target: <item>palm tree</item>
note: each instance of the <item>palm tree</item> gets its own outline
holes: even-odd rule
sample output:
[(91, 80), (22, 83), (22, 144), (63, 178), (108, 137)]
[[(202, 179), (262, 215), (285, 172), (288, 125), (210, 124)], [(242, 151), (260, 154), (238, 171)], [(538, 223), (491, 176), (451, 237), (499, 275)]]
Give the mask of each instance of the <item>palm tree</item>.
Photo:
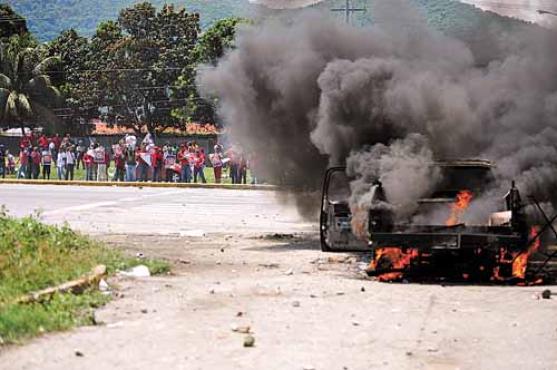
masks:
[(58, 57), (49, 57), (42, 60), (38, 59), (35, 49), (27, 48), (19, 50), (6, 48), (5, 45), (0, 45), (0, 123), (6, 127), (20, 126), (24, 135), (25, 124), (35, 123), (40, 119), (50, 122), (54, 122), (56, 117), (50, 108), (57, 104), (60, 99), (60, 93), (57, 88), (53, 86), (47, 72), (60, 62)]

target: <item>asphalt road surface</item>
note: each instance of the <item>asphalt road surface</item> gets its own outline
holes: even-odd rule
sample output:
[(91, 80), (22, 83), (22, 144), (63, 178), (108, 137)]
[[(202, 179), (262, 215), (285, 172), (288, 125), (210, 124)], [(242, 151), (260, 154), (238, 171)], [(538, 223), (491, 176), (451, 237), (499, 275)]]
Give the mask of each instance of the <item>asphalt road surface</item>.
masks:
[[(42, 207), (44, 221), (56, 223), (67, 221), (73, 226), (129, 253), (141, 252), (150, 257), (164, 258), (172, 264), (173, 275), (136, 279), (114, 277), (109, 280), (115, 299), (94, 314), (99, 325), (43, 336), (21, 346), (0, 348), (0, 370), (39, 370), (78, 369), (82, 370), (253, 369), (335, 370), (400, 369), (470, 370), (485, 369), (557, 369), (557, 299), (540, 299), (541, 290), (548, 288), (557, 291), (557, 287), (518, 287), (424, 284), (387, 284), (365, 279), (361, 273), (363, 263), (359, 257), (345, 254), (325, 254), (320, 252), (315, 225), (301, 219), (293, 208), (272, 192), (201, 189), (137, 189), (0, 185), (0, 201), (15, 215), (22, 216)], [(243, 347), (245, 335), (232, 330), (247, 325), (256, 341), (253, 348)], [(296, 233), (292, 236), (277, 236), (272, 233)]]
[(42, 220), (49, 223), (61, 224), (66, 222), (75, 229), (92, 234), (120, 233), (133, 234), (151, 234), (193, 236), (210, 233), (297, 232), (312, 230), (316, 225), (300, 218), (294, 207), (287, 205), (288, 201), (286, 195), (280, 196), (271, 191), (208, 189), (137, 188), (30, 185), (21, 185), (1, 184), (0, 189), (0, 205), (5, 205), (11, 215), (22, 216), (39, 213)]

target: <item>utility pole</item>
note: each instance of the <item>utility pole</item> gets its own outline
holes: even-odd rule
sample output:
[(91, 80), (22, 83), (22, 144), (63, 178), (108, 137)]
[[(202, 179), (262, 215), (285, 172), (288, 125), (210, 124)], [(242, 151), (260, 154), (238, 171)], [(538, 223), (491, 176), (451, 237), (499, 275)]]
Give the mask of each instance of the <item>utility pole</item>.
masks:
[(344, 12), (345, 14), (345, 22), (348, 24), (352, 23), (351, 22), (351, 17), (352, 13), (359, 12), (364, 12), (367, 10), (364, 8), (354, 8), (351, 3), (351, 0), (345, 0), (345, 7), (343, 8), (335, 8), (331, 9), (331, 11), (336, 12)]

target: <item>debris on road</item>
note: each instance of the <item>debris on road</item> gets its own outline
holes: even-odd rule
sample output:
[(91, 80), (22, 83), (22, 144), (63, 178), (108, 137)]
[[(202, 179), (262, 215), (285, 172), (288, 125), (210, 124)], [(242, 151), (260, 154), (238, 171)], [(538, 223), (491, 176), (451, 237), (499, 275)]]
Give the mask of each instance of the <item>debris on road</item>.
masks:
[(253, 336), (249, 335), (244, 338), (244, 347), (253, 347), (255, 343), (255, 338)]
[(293, 275), (294, 273), (293, 269), (289, 269), (285, 271), (284, 274), (288, 276)]
[(541, 296), (542, 296), (543, 299), (550, 299), (552, 294), (551, 290), (547, 289), (543, 291)]
[(84, 355), (81, 351), (77, 350), (75, 350), (75, 356), (79, 357), (83, 357)]
[(150, 277), (151, 275), (148, 267), (144, 265), (138, 265), (127, 271), (121, 271), (117, 274), (124, 276), (129, 277), (141, 278), (142, 277)]
[(99, 265), (94, 268), (90, 274), (81, 278), (52, 287), (47, 288), (37, 292), (30, 293), (20, 298), (15, 302), (24, 304), (40, 302), (47, 298), (49, 298), (56, 293), (61, 293), (70, 292), (76, 294), (83, 292), (87, 287), (95, 285), (106, 273), (106, 265)]
[(249, 325), (241, 326), (240, 326), (236, 324), (232, 324), (231, 326), (231, 330), (236, 333), (248, 334), (251, 333), (251, 328)]
[(258, 266), (259, 266), (270, 269), (275, 269), (280, 267), (280, 265), (276, 263), (271, 263), (269, 264), (258, 264)]
[(274, 233), (274, 234), (265, 235), (261, 238), (263, 239), (272, 240), (279, 240), (292, 239), (294, 238), (294, 234), (278, 233)]
[(136, 253), (136, 258), (140, 259), (144, 259), (145, 258), (145, 254), (141, 252), (137, 252), (139, 253)]
[(110, 291), (110, 287), (107, 282), (103, 279), (101, 279), (98, 285), (99, 291), (104, 292), (108, 292)]

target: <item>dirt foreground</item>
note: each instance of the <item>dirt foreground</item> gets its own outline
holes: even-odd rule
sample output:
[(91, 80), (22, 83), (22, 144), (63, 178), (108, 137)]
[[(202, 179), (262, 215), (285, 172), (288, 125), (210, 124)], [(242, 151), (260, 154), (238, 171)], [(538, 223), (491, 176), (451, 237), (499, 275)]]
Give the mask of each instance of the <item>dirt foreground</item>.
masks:
[[(92, 369), (361, 369), (557, 369), (557, 299), (540, 299), (541, 287), (452, 286), (380, 283), (364, 279), (360, 271), (362, 265), (353, 255), (321, 254), (315, 234), (300, 234), (293, 238), (269, 237), (258, 235), (215, 235), (201, 237), (108, 235), (102, 238), (114, 246), (134, 253), (141, 252), (150, 257), (161, 257), (173, 263), (173, 275), (137, 279), (116, 277), (110, 281), (115, 299), (95, 314), (99, 326), (79, 328), (67, 333), (47, 335), (23, 346), (4, 349), (0, 354), (0, 369)], [(244, 347), (245, 333), (248, 325), (256, 344), (250, 348)]]

